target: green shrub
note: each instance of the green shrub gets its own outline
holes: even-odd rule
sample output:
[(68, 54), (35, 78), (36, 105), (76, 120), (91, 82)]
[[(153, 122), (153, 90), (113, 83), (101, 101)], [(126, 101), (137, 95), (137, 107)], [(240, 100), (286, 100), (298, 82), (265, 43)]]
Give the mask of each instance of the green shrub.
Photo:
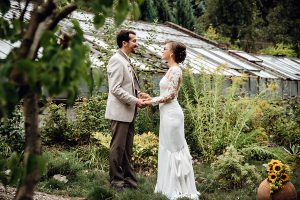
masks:
[(112, 192), (108, 189), (101, 187), (97, 186), (99, 187), (95, 187), (92, 192), (88, 195), (87, 200), (97, 200), (112, 199), (113, 195), (114, 196)]
[(277, 159), (278, 159), (278, 156), (274, 153), (271, 151), (270, 151), (269, 147), (264, 146), (260, 146), (252, 145), (253, 146), (242, 148), (240, 151), (241, 153), (244, 157), (246, 161), (256, 160), (256, 161), (272, 159), (272, 158)]
[(279, 43), (274, 46), (263, 49), (259, 51), (260, 54), (264, 54), (278, 56), (296, 57), (297, 55), (292, 45), (286, 45), (282, 43)]
[(230, 38), (228, 38), (221, 36), (213, 26), (211, 23), (204, 34), (204, 36), (210, 39), (219, 43), (220, 44), (224, 44), (228, 46), (230, 45)]
[(260, 114), (263, 117), (256, 118), (259, 123), (255, 123), (264, 128), (270, 137), (270, 140), (278, 145), (284, 146), (288, 146), (291, 144), (300, 144), (300, 97), (282, 101), (278, 101), (271, 104), (263, 103), (262, 101), (258, 102), (258, 105), (261, 105), (260, 108), (261, 109)]
[(1, 136), (0, 137), (0, 159), (6, 158), (10, 157), (9, 156), (12, 152), (11, 147), (7, 144), (6, 140), (7, 139)]
[[(151, 132), (147, 132), (149, 133), (144, 133), (140, 135), (138, 134), (134, 135), (133, 150), (132, 159), (134, 168), (142, 173), (146, 174), (144, 175), (149, 175), (156, 171), (157, 164), (158, 148), (158, 140), (157, 136), (153, 133)], [(101, 132), (97, 132), (93, 134), (93, 138), (97, 140), (96, 146), (97, 143), (103, 147), (100, 148), (106, 148), (107, 150), (107, 157), (108, 155), (109, 147), (111, 139), (111, 135), (105, 135)]]
[[(268, 84), (264, 90), (256, 96), (250, 98), (246, 96), (243, 87), (246, 76), (231, 78), (231, 86), (224, 86), (224, 82), (228, 81), (224, 75), (219, 75), (223, 70), (221, 66), (214, 74), (207, 74), (193, 75), (189, 69), (185, 70), (184, 77), (183, 88), (180, 94), (181, 101), (183, 105), (185, 116), (185, 131), (187, 140), (191, 147), (191, 150), (201, 156), (205, 160), (213, 160), (216, 155), (220, 155), (226, 147), (232, 145), (239, 149), (261, 146), (278, 145), (287, 146), (290, 144), (300, 144), (300, 98), (290, 99), (286, 101), (276, 100), (276, 95), (277, 87), (275, 83)], [(252, 157), (260, 160), (265, 158), (268, 154), (259, 156), (259, 155)]]
[(159, 129), (159, 111), (157, 106), (155, 107), (154, 107), (150, 106), (152, 107), (148, 107), (141, 109), (139, 109), (137, 115), (135, 122), (135, 132), (138, 133), (142, 133), (150, 131), (156, 133), (154, 134), (158, 135)]
[(214, 178), (221, 188), (228, 190), (245, 187), (254, 189), (257, 185), (260, 179), (260, 175), (256, 171), (255, 166), (244, 163), (244, 159), (242, 155), (241, 156), (233, 146), (228, 146), (224, 154), (219, 156), (216, 161), (212, 163), (213, 173)]
[[(243, 91), (241, 88), (244, 83), (244, 77), (235, 77), (231, 79), (232, 83), (230, 87), (224, 89), (225, 76), (218, 74), (223, 70), (221, 67), (220, 71), (216, 71), (212, 76), (204, 73), (199, 75), (194, 76), (189, 69), (184, 72), (184, 79), (182, 92), (180, 97), (183, 105), (185, 116), (185, 131), (187, 139), (192, 151), (203, 157), (204, 160), (212, 160), (217, 155), (221, 154), (226, 147), (226, 146), (233, 145), (239, 147), (250, 144), (252, 141), (246, 142), (243, 140), (249, 136), (248, 126), (255, 112), (255, 106), (252, 99), (243, 96)], [(256, 140), (252, 142), (257, 142)]]
[(50, 101), (46, 109), (46, 117), (44, 117), (43, 123), (43, 127), (41, 128), (41, 132), (43, 140), (46, 144), (54, 144), (69, 143), (74, 140), (73, 139), (72, 132), (72, 127), (68, 121), (66, 109), (64, 104), (60, 104), (56, 105)]
[(90, 137), (93, 132), (100, 131), (106, 133), (106, 134), (111, 132), (110, 128), (110, 124), (109, 120), (105, 119), (105, 114), (107, 94), (106, 93), (103, 93), (93, 96), (88, 99), (84, 98), (82, 102), (77, 102), (73, 108), (74, 108), (75, 118), (73, 129), (74, 135), (74, 137), (77, 137), (79, 142), (82, 143), (86, 143), (89, 141)]
[[(151, 193), (133, 192), (135, 191), (126, 190), (119, 195), (116, 199), (121, 200), (168, 200), (168, 198), (162, 194), (160, 193), (153, 193), (154, 187)], [(178, 200), (180, 200), (179, 198)]]
[(49, 180), (48, 181), (45, 185), (45, 186), (50, 189), (54, 189), (63, 190), (61, 189), (65, 188), (66, 184), (60, 181), (53, 178), (49, 178), (51, 179)]
[(6, 187), (8, 185), (13, 186), (15, 187), (19, 181), (21, 177), (24, 172), (24, 166), (22, 162), (19, 160), (21, 160), (19, 155), (15, 152), (8, 156), (10, 157), (4, 159), (0, 159), (0, 184), (2, 184)]
[(133, 149), (133, 153), (132, 157), (134, 168), (138, 170), (146, 175), (149, 175), (156, 172), (158, 155), (158, 139), (156, 135), (152, 132), (148, 132), (140, 135), (135, 135), (134, 140)]
[(52, 178), (55, 174), (60, 174), (66, 176), (68, 180), (74, 180), (77, 176), (78, 172), (84, 169), (84, 165), (78, 161), (78, 160), (74, 151), (70, 152), (61, 152), (56, 151), (52, 152), (49, 152), (47, 156), (48, 157), (47, 172), (45, 177), (42, 177), (48, 179)]
[(90, 169), (96, 168), (97, 169), (104, 171), (108, 171), (108, 167), (109, 163), (108, 164), (109, 151), (109, 147), (106, 147), (102, 145), (100, 145), (96, 142), (95, 144), (93, 139), (89, 145), (87, 145), (81, 146), (76, 149), (76, 154), (80, 162), (84, 163), (84, 165)]
[(237, 145), (238, 145), (237, 148), (242, 147), (244, 147), (250, 145), (254, 145), (254, 144), (258, 145), (267, 146), (269, 143), (268, 136), (264, 129), (259, 127), (260, 128), (253, 129), (249, 132), (244, 132), (237, 140), (236, 146)]
[(290, 143), (295, 144), (299, 144), (300, 142), (300, 126), (294, 121), (290, 119), (287, 118), (289, 117), (282, 116), (278, 116), (278, 117), (274, 122), (269, 125), (268, 130), (270, 133), (270, 134), (272, 141), (279, 145), (286, 146), (288, 146)]
[(57, 105), (51, 102), (49, 104), (47, 107), (48, 112), (44, 120), (44, 125), (41, 130), (43, 138), (45, 143), (50, 144), (66, 144), (71, 145), (78, 144), (86, 144), (89, 142), (91, 134), (96, 131), (101, 131), (106, 133), (110, 133), (110, 126), (109, 121), (105, 119), (106, 95), (108, 95), (105, 93), (93, 96), (88, 99), (84, 98), (77, 102), (75, 104), (72, 108), (68, 108), (69, 114), (67, 112), (65, 105), (61, 104)]
[(283, 109), (280, 117), (279, 117), (275, 120), (270, 128), (270, 131), (272, 131), (273, 139), (274, 140), (278, 143), (282, 145), (287, 146), (290, 144), (300, 144), (300, 99), (299, 97), (297, 98), (288, 100), (287, 102), (283, 102)]
[[(149, 106), (142, 109), (138, 109), (137, 116), (135, 122), (135, 132), (138, 133), (143, 133), (151, 131), (158, 135), (159, 129), (159, 120), (160, 122), (159, 110), (158, 106)], [(158, 80), (160, 76), (157, 72), (153, 72), (153, 74), (149, 74), (149, 72), (138, 71), (142, 87), (142, 91), (146, 92), (147, 93), (152, 97), (158, 96), (160, 92), (156, 89), (160, 86), (158, 86)], [(152, 65), (152, 62), (147, 64)], [(149, 44), (151, 44), (151, 41), (149, 41)]]
[(10, 154), (8, 153), (15, 151), (19, 153), (23, 151), (25, 142), (24, 118), (19, 106), (15, 108), (15, 109), (6, 119), (2, 118), (0, 120), (0, 142), (1, 140), (0, 147), (0, 157), (6, 157)]

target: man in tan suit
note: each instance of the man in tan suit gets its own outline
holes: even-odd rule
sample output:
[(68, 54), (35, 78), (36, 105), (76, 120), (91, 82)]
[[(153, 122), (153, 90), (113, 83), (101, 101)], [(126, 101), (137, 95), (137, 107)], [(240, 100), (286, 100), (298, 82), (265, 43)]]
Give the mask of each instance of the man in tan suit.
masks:
[(142, 96), (144, 98), (150, 96), (145, 93), (141, 93), (137, 77), (131, 65), (128, 57), (130, 53), (132, 53), (137, 46), (137, 41), (135, 32), (127, 30), (121, 30), (117, 36), (117, 42), (119, 49), (110, 59), (107, 68), (109, 89), (105, 117), (111, 120), (112, 134), (112, 139), (110, 145), (110, 153), (109, 158), (110, 170), (109, 168), (110, 182), (111, 186), (121, 191), (124, 187), (131, 188), (137, 188), (137, 180), (133, 169), (130, 164), (134, 133), (134, 120), (136, 115), (137, 107), (144, 107)]

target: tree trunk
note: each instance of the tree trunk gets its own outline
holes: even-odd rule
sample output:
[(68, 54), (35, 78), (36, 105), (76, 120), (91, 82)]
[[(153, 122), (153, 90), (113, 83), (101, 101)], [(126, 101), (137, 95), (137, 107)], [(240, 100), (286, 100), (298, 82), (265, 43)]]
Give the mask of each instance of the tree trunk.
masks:
[[(24, 101), (24, 112), (23, 110), (25, 121), (25, 141), (24, 164), (24, 173), (22, 179), (21, 178), (14, 200), (32, 200), (33, 198), (35, 187), (39, 180), (41, 164), (39, 157), (41, 154), (41, 136), (38, 129), (38, 117), (39, 109), (38, 105), (39, 95), (41, 92), (41, 88), (37, 82), (36, 87), (30, 88), (28, 82), (26, 73), (22, 72), (16, 67), (11, 72), (11, 78), (20, 88), (20, 93)], [(59, 22), (77, 8), (76, 4), (71, 4), (63, 8), (54, 14), (53, 14), (57, 6), (53, 0), (47, 0), (43, 5), (36, 4), (28, 27), (24, 34), (18, 54), (19, 59), (24, 58), (34, 60), (36, 59), (37, 54), (40, 44), (40, 40), (45, 30), (53, 30)]]
[(38, 93), (31, 91), (24, 98), (24, 105), (23, 105), (25, 121), (25, 138), (26, 136), (25, 143), (24, 163), (25, 169), (24, 174), (17, 191), (15, 196), (15, 200), (32, 200), (33, 198), (34, 190), (35, 186), (38, 182), (39, 178), (39, 163), (37, 157), (41, 155), (41, 136), (38, 129), (38, 115), (39, 111), (38, 102), (39, 96), (38, 98)]

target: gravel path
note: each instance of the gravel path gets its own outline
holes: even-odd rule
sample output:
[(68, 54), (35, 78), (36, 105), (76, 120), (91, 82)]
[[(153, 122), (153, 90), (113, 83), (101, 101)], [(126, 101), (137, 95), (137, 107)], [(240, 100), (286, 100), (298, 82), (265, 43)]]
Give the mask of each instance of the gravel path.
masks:
[[(44, 193), (39, 192), (35, 192), (34, 199), (35, 200), (84, 200), (84, 198), (65, 197), (61, 196), (52, 195)], [(0, 186), (0, 200), (12, 200), (14, 196), (16, 190), (17, 189), (8, 187), (6, 191), (5, 192), (5, 188), (1, 185)]]

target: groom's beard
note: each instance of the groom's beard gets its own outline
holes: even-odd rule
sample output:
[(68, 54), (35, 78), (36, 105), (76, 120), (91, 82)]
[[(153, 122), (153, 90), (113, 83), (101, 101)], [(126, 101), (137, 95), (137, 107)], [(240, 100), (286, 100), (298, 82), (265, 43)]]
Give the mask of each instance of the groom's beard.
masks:
[(139, 46), (136, 45), (131, 48), (131, 53), (135, 53), (134, 54), (136, 53), (135, 49)]

